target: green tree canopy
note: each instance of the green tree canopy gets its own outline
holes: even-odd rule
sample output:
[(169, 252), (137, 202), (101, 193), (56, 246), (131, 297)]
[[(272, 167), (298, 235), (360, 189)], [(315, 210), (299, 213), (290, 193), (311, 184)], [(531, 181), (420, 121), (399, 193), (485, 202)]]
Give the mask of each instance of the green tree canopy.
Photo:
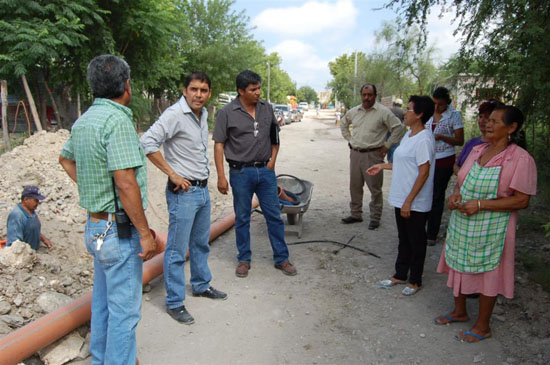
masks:
[(311, 102), (318, 103), (318, 100), (319, 101), (317, 92), (311, 87), (309, 86), (303, 86), (298, 89), (297, 96), (298, 101), (301, 102), (306, 101), (304, 102), (313, 103)]

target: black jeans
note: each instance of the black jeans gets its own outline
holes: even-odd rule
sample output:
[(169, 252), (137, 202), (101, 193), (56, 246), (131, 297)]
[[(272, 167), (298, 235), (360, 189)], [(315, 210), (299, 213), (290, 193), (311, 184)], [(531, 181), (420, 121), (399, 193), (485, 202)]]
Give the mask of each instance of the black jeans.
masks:
[(409, 283), (422, 286), (422, 277), (426, 253), (427, 241), (425, 229), (424, 229), (428, 213), (424, 212), (411, 211), (410, 218), (406, 219), (400, 216), (401, 208), (395, 208), (396, 226), (397, 224), (399, 242), (397, 259), (395, 265), (395, 273), (394, 278), (405, 281), (409, 278)]
[(453, 173), (453, 168), (442, 168), (435, 166), (434, 181), (432, 208), (428, 216), (427, 231), (427, 235), (428, 239), (435, 240), (439, 232), (443, 212), (445, 203), (445, 193), (450, 179)]

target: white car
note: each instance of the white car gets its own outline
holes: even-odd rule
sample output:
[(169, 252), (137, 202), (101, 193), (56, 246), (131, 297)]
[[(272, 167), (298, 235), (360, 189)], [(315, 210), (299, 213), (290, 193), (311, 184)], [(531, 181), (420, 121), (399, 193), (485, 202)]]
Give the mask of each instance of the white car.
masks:
[(305, 111), (306, 109), (306, 112), (309, 108), (309, 104), (306, 102), (300, 102), (298, 105), (298, 107), (303, 107)]

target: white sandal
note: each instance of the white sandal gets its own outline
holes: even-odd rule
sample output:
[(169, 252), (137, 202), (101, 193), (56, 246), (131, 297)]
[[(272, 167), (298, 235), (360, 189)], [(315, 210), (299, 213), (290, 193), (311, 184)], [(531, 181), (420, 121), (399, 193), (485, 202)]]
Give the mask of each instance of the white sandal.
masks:
[(407, 282), (401, 281), (394, 281), (390, 279), (386, 279), (379, 282), (380, 287), (384, 287), (387, 288), (400, 284), (404, 284)]
[(406, 296), (410, 296), (416, 294), (421, 288), (422, 287), (412, 288), (410, 286), (406, 286), (402, 291), (402, 295)]

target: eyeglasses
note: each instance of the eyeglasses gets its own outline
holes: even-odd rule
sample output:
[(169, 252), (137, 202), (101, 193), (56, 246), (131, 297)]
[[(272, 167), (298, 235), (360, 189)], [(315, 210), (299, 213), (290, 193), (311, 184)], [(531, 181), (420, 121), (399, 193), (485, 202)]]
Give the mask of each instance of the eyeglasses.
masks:
[(258, 137), (257, 136), (259, 132), (258, 127), (258, 122), (256, 121), (255, 120), (253, 124), (254, 130), (254, 137)]

